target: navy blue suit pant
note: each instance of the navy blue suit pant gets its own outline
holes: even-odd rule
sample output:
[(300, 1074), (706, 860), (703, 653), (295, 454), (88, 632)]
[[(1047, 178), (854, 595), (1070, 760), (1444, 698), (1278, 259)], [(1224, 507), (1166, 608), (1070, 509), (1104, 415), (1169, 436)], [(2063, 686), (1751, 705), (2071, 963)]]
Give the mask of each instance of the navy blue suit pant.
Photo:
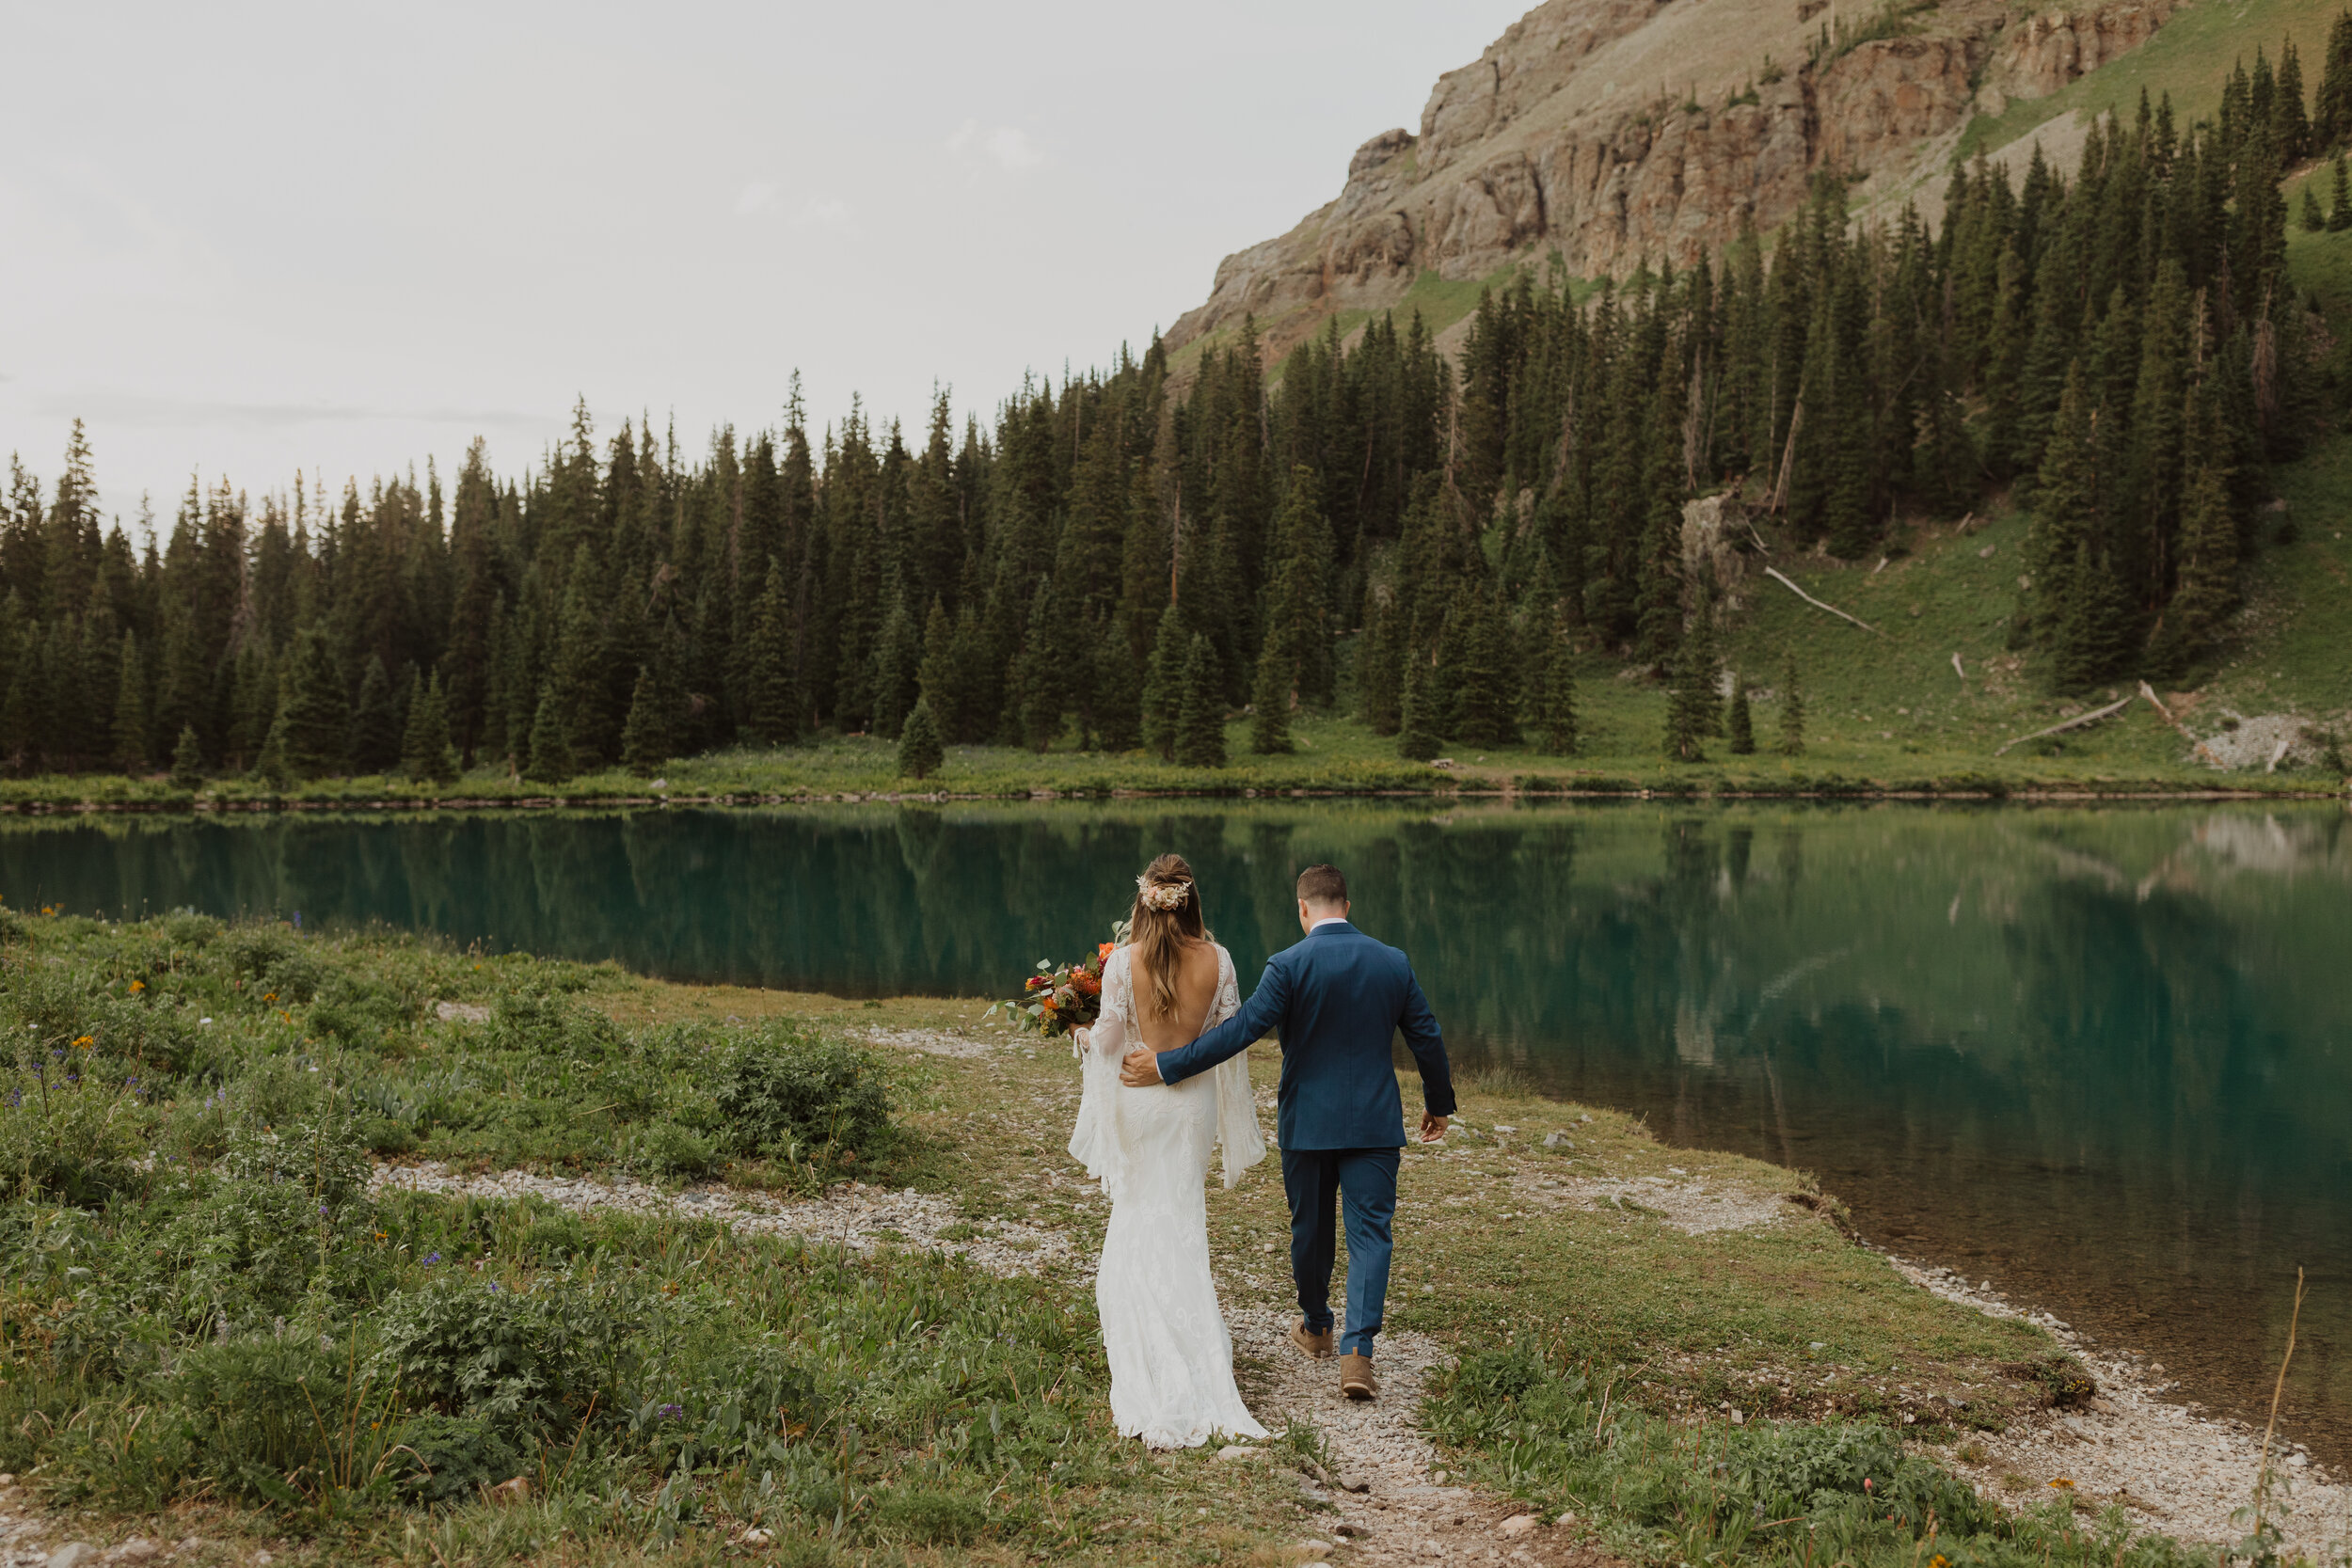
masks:
[(1281, 1149), (1281, 1162), (1292, 1223), (1291, 1260), (1306, 1328), (1312, 1333), (1329, 1332), (1335, 1319), (1328, 1300), (1336, 1253), (1335, 1205), (1343, 1217), (1349, 1255), (1345, 1319), (1339, 1352), (1372, 1356), (1375, 1340), (1380, 1329), (1392, 1250), (1392, 1230), (1401, 1149), (1389, 1147), (1342, 1149)]

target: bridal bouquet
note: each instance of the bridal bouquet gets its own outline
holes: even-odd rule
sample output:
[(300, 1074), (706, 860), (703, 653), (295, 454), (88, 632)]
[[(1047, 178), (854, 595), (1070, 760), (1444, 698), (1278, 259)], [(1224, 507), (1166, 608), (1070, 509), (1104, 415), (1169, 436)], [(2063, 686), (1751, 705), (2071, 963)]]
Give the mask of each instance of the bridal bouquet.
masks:
[(1025, 980), (1021, 997), (993, 1003), (983, 1016), (993, 1017), (1001, 1010), (1013, 1027), (1030, 1030), (1051, 1039), (1092, 1025), (1100, 1015), (1103, 967), (1117, 946), (1116, 940), (1100, 943), (1091, 957), (1057, 965), (1048, 958), (1038, 961), (1036, 972)]

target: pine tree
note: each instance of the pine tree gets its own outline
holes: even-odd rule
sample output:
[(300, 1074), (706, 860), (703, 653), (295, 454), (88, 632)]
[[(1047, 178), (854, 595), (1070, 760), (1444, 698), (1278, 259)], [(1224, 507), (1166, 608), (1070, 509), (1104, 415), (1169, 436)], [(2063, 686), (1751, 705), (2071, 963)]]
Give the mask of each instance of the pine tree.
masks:
[(2312, 184), (2307, 181), (2302, 193), (2298, 217), (2299, 226), (2305, 232), (2322, 232), (2328, 228), (2328, 219), (2321, 207)]
[(1804, 752), (1805, 708), (1795, 654), (1791, 648), (1785, 651), (1779, 697), (1778, 747), (1782, 754), (1788, 756), (1802, 755)]
[(2339, 152), (2331, 162), (2331, 198), (2327, 226), (2329, 231), (2342, 231), (2352, 228), (2352, 171), (2344, 153)]
[(402, 770), (412, 781), (446, 784), (456, 780), (460, 771), (452, 741), (448, 701), (437, 672), (429, 684), (420, 675), (412, 674), (408, 704), (408, 718), (403, 733), (399, 760)]
[(1721, 732), (1723, 708), (1718, 688), (1720, 668), (1713, 630), (1711, 607), (1701, 594), (1670, 668), (1665, 751), (1670, 759), (1692, 763), (1704, 761), (1704, 740)]
[(2051, 683), (2059, 690), (2078, 690), (2106, 677), (2118, 659), (2124, 632), (2122, 607), (2100, 535), (2101, 510), (2093, 447), (2093, 408), (2079, 361), (2070, 372), (2051, 430), (2035, 489), (2035, 515), (2027, 544), (2035, 636), (2046, 654)]
[(748, 700), (743, 722), (755, 740), (772, 746), (788, 743), (798, 736), (802, 707), (798, 685), (793, 676), (790, 592), (781, 558), (771, 557), (755, 612), (747, 657)]
[(1134, 657), (1132, 640), (1116, 619), (1105, 622), (1096, 644), (1093, 679), (1088, 688), (1089, 712), (1094, 729), (1096, 743), (1104, 750), (1117, 753), (1135, 750), (1142, 741), (1142, 673)]
[(653, 777), (674, 753), (675, 744), (666, 700), (650, 667), (641, 667), (632, 689), (631, 702), (624, 727), (622, 763), (630, 772), (642, 777)]
[(1271, 630), (1260, 655), (1252, 689), (1250, 750), (1257, 754), (1285, 753), (1293, 750), (1289, 723), (1295, 660), (1289, 648), (1290, 635), (1286, 630)]
[(939, 769), (944, 763), (944, 748), (927, 699), (918, 699), (904, 723), (898, 754), (898, 770), (900, 775), (921, 781)]
[(1030, 601), (1026, 630), (1015, 663), (1018, 715), (1022, 743), (1041, 754), (1048, 750), (1062, 730), (1065, 711), (1064, 681), (1054, 600), (1045, 579), (1041, 578)]
[(1394, 735), (1400, 723), (1404, 616), (1395, 605), (1377, 591), (1367, 591), (1363, 603), (1363, 628), (1357, 641), (1354, 661), (1354, 681), (1358, 717), (1376, 735)]
[(169, 781), (174, 789), (192, 792), (201, 787), (205, 780), (201, 745), (193, 724), (183, 726), (173, 753)]
[(1226, 762), (1223, 684), (1214, 650), (1206, 635), (1195, 634), (1187, 651), (1181, 680), (1182, 693), (1174, 760), (1181, 766), (1195, 768), (1222, 768)]
[(284, 768), (293, 779), (311, 779), (346, 769), (350, 726), (349, 706), (342, 679), (335, 665), (325, 633), (315, 626), (299, 633), (289, 667), (282, 679), (277, 724), (282, 724), (281, 750)]
[(529, 734), (529, 755), (522, 776), (533, 782), (552, 784), (561, 784), (572, 776), (576, 767), (553, 691), (544, 683)]
[(902, 600), (893, 605), (876, 651), (872, 728), (874, 735), (893, 739), (919, 693), (921, 646), (914, 616)]
[(402, 731), (395, 717), (389, 676), (381, 657), (372, 654), (366, 666), (358, 699), (352, 712), (351, 727), (346, 748), (352, 768), (358, 773), (382, 773), (388, 771), (401, 756)]
[(1141, 701), (1143, 744), (1165, 761), (1173, 761), (1181, 729), (1181, 713), (1184, 689), (1184, 667), (1188, 643), (1180, 609), (1172, 602), (1163, 610), (1148, 663)]
[(1727, 723), (1729, 752), (1736, 755), (1750, 755), (1756, 752), (1748, 690), (1744, 678), (1734, 671)]
[(278, 789), (286, 788), (295, 777), (288, 756), (289, 721), (282, 708), (274, 720), (254, 762), (252, 773), (256, 779)]
[(1555, 755), (1574, 755), (1580, 741), (1575, 689), (1575, 651), (1565, 623), (1556, 621), (1548, 647), (1540, 652), (1541, 679), (1538, 685), (1539, 702), (1532, 717), (1544, 752)]
[(1422, 651), (1407, 650), (1398, 741), (1398, 755), (1408, 760), (1428, 761), (1437, 757), (1443, 746), (1438, 684), (1433, 660)]
[(148, 770), (148, 721), (144, 673), (135, 632), (124, 632), (119, 654), (119, 673), (113, 717), (113, 762), (118, 769), (135, 777)]
[(926, 618), (917, 679), (918, 697), (930, 705), (935, 724), (946, 737), (961, 737), (970, 733), (969, 722), (960, 701), (966, 688), (956, 668), (955, 626), (941, 598), (934, 596)]

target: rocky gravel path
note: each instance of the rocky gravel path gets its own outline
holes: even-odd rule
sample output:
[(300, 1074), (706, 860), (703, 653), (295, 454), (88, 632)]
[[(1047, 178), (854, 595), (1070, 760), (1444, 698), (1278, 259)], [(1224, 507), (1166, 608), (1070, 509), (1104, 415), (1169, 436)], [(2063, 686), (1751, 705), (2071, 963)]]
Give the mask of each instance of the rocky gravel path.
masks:
[[(2135, 1525), (2191, 1542), (2233, 1544), (2248, 1534), (2244, 1520), (2233, 1517), (2253, 1496), (2262, 1463), (2262, 1430), (2241, 1421), (2199, 1415), (2162, 1397), (2174, 1386), (2158, 1362), (2085, 1343), (2069, 1324), (2046, 1313), (2020, 1307), (1985, 1284), (1973, 1285), (1950, 1270), (1893, 1259), (1900, 1273), (1938, 1295), (1994, 1316), (2032, 1321), (2081, 1360), (2099, 1386), (2099, 1395), (2079, 1408), (2044, 1410), (2012, 1422), (2000, 1435), (1976, 1435), (1942, 1459), (1991, 1496), (2015, 1501), (2062, 1489), (2097, 1508), (2120, 1502)], [(2352, 1486), (2328, 1474), (2297, 1444), (2275, 1439), (2271, 1454), (2275, 1494), (2285, 1505), (2286, 1552), (2305, 1551), (2323, 1563), (2342, 1556), (2352, 1536)]]

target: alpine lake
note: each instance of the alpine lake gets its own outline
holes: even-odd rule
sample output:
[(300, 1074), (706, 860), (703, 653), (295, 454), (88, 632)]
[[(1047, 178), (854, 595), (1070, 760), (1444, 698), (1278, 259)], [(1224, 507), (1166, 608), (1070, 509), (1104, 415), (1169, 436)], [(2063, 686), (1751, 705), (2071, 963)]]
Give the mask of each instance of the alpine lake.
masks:
[(1874, 1245), (1955, 1269), (2165, 1368), (2180, 1398), (2262, 1422), (2286, 1339), (2297, 1265), (2311, 1281), (2280, 1423), (2326, 1460), (2352, 1461), (2352, 818), (2341, 805), (1477, 804), (1168, 800), (484, 814), (135, 816), (19, 818), (0, 823), (0, 890), (9, 906), (128, 917), (173, 910), (433, 930), (456, 942), (612, 961), (650, 976), (850, 994), (1009, 995), (1041, 958), (1078, 957), (1123, 912), (1136, 871), (1163, 849), (1185, 854), (1248, 987), (1269, 951), (1297, 939), (1290, 885), (1300, 866), (1329, 860), (1350, 876), (1359, 927), (1410, 954), (1462, 1072), (1514, 1071), (1540, 1091), (1636, 1112), (1668, 1143), (1732, 1148), (1815, 1174)]

